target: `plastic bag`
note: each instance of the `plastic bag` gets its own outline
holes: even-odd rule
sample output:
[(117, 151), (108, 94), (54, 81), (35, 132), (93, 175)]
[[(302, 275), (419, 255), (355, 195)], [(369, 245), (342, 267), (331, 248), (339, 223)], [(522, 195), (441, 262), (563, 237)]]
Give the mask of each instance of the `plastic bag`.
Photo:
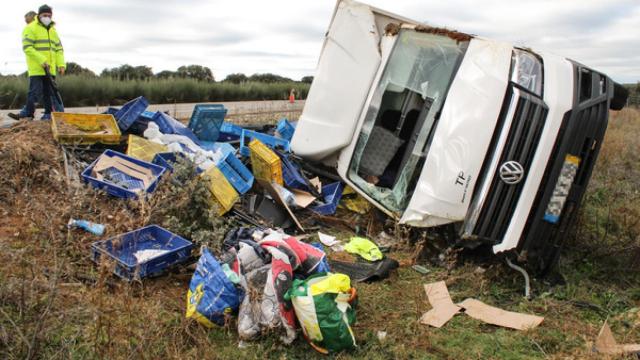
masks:
[(241, 301), (241, 294), (229, 279), (216, 259), (207, 248), (203, 248), (202, 253), (190, 283), (187, 298), (187, 304), (186, 317), (194, 319), (208, 327), (213, 327), (214, 324), (220, 325), (224, 325), (226, 315), (237, 311)]
[(295, 279), (285, 298), (292, 302), (294, 310), (305, 336), (314, 349), (322, 353), (335, 352), (356, 347), (356, 342), (351, 326), (355, 321), (355, 311), (353, 307), (356, 297), (355, 289), (351, 287), (349, 277), (343, 274), (326, 273), (314, 275), (305, 280)]

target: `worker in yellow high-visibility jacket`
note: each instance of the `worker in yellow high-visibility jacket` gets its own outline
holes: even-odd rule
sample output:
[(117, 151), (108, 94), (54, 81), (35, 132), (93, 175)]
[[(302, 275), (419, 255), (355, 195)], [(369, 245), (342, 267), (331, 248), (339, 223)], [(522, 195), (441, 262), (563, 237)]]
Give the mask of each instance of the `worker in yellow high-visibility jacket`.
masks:
[[(47, 76), (47, 70), (54, 79), (57, 74), (63, 75), (66, 67), (63, 48), (52, 19), (52, 9), (47, 5), (42, 5), (38, 11), (37, 18), (25, 27), (22, 36), (22, 44), (28, 66), (29, 84), (29, 89), (26, 104), (18, 116), (22, 119), (33, 119), (35, 111), (35, 103), (42, 98), (44, 109), (43, 121), (51, 119), (53, 87)], [(53, 104), (60, 108), (62, 104)]]

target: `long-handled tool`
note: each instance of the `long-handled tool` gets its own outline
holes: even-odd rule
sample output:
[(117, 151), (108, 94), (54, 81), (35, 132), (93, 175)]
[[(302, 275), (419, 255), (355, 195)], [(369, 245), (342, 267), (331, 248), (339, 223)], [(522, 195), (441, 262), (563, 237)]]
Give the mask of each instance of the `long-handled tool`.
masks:
[(60, 112), (64, 112), (64, 107), (61, 95), (58, 89), (57, 83), (50, 73), (49, 67), (45, 67), (45, 72), (53, 93), (52, 100), (52, 107), (53, 111)]
[[(61, 95), (58, 89), (57, 83), (53, 78), (50, 72), (49, 67), (45, 67), (45, 74), (49, 83), (52, 94), (51, 98), (52, 110), (58, 112), (64, 112), (64, 107)], [(8, 116), (15, 120), (19, 120), (20, 118), (19, 114), (9, 113)]]

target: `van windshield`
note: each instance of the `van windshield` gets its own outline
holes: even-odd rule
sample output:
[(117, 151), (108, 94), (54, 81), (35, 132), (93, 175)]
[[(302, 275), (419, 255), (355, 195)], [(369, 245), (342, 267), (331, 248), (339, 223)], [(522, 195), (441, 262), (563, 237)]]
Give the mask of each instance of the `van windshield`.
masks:
[(404, 29), (399, 34), (375, 91), (364, 121), (349, 168), (348, 177), (358, 187), (390, 211), (398, 214), (404, 211), (419, 178), (428, 150), (428, 145), (449, 87), (469, 42), (460, 42), (443, 35), (431, 34)]

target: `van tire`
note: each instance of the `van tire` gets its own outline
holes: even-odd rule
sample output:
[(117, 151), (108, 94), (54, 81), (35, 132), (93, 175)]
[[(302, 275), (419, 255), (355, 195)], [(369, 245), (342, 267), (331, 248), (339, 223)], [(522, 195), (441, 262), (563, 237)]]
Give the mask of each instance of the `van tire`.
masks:
[(614, 82), (613, 96), (611, 97), (609, 109), (617, 111), (622, 110), (626, 104), (629, 96), (629, 90), (624, 86)]

